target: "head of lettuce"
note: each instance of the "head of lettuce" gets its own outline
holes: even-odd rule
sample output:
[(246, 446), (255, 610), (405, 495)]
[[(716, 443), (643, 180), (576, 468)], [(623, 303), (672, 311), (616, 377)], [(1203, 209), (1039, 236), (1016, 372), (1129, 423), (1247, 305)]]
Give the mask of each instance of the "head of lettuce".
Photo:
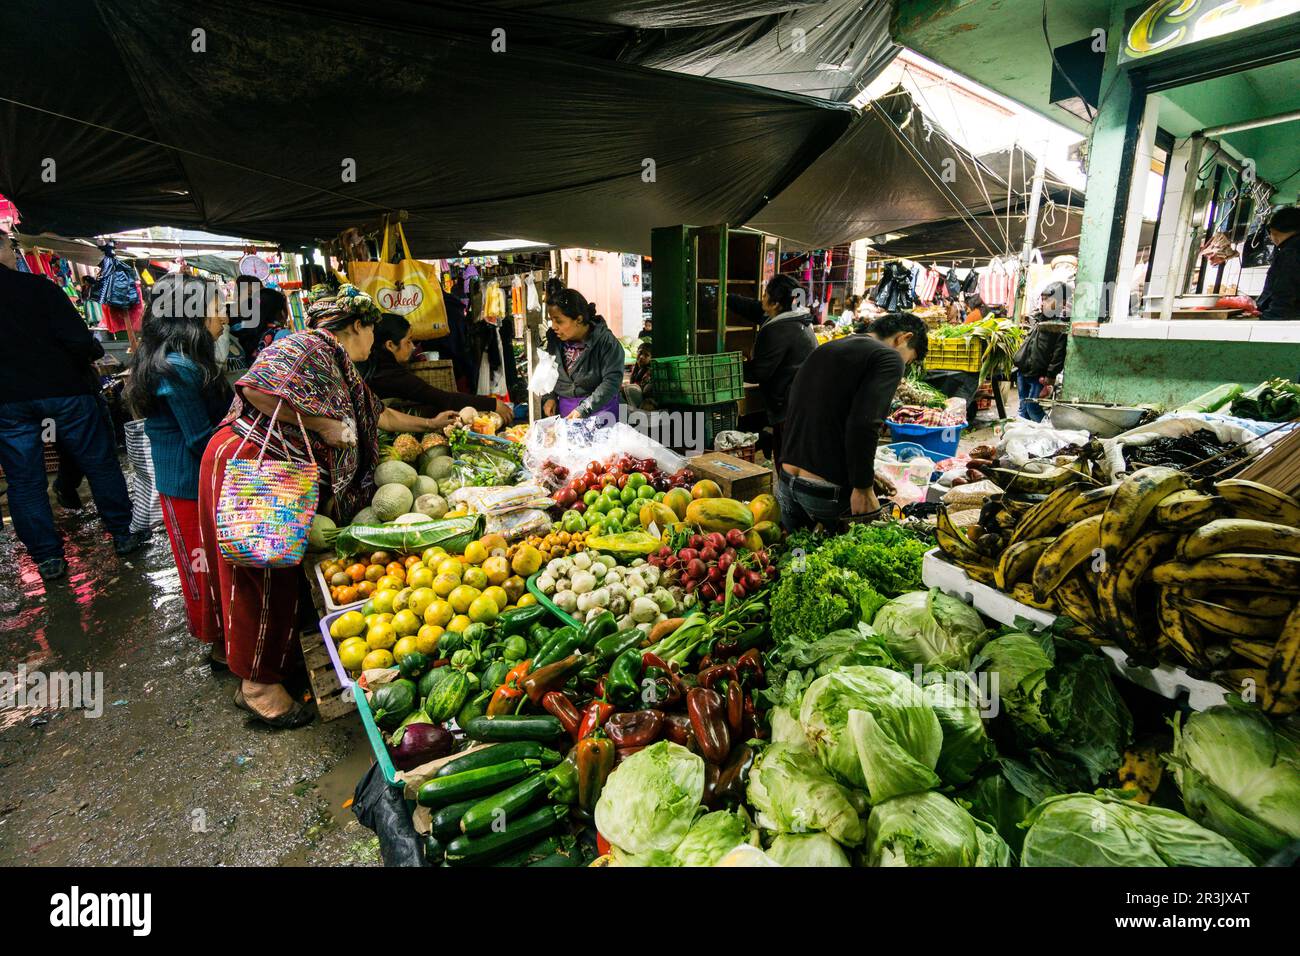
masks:
[(987, 630), (979, 613), (960, 599), (950, 596), (935, 588), (928, 591), (910, 592), (892, 600), (879, 610), (872, 621), (872, 626), (894, 656), (908, 664), (949, 669), (966, 669), (983, 642)]
[(595, 808), (596, 828), (612, 845), (631, 855), (649, 854), (652, 850), (670, 855), (687, 836), (700, 808), (705, 786), (705, 766), (702, 758), (682, 746), (662, 740), (625, 759), (609, 776)]

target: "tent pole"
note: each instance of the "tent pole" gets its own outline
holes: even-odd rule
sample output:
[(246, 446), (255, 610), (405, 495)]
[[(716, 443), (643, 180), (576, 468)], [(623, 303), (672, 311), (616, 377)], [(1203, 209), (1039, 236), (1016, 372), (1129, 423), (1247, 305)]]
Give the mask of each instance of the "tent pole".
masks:
[(1019, 321), (1025, 311), (1024, 294), (1026, 287), (1027, 270), (1036, 240), (1038, 220), (1045, 175), (1044, 148), (1040, 148), (1036, 157), (1035, 168), (1031, 189), (1030, 204), (1026, 221), (1026, 231), (1020, 258), (1020, 267), (1017, 292), (1014, 303), (1013, 317), (1015, 321)]

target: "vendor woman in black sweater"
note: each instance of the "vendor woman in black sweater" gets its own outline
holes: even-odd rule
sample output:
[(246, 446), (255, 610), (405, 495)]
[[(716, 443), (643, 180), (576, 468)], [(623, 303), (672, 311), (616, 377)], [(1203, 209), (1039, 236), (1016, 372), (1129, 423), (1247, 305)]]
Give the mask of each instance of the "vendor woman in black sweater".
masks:
[(873, 463), (879, 434), (907, 365), (924, 359), (928, 348), (925, 322), (910, 313), (890, 313), (875, 321), (866, 335), (854, 335), (819, 346), (805, 359), (791, 386), (777, 490), (783, 523), (790, 531), (879, 511)]

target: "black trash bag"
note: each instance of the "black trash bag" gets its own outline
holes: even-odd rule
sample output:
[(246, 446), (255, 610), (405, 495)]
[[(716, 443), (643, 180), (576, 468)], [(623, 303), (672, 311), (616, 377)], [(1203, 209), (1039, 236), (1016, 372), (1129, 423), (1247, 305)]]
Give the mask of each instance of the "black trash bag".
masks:
[(359, 822), (376, 833), (379, 839), (381, 856), (386, 867), (416, 867), (428, 865), (423, 850), (423, 840), (414, 829), (410, 812), (399, 788), (389, 786), (377, 764), (373, 764), (355, 787), (352, 809)]

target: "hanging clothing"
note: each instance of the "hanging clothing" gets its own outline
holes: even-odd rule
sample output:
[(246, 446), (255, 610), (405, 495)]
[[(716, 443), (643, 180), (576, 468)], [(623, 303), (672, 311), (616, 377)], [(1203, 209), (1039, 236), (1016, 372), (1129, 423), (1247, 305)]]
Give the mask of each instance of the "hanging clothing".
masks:
[(885, 264), (882, 276), (871, 298), (878, 307), (888, 312), (904, 311), (913, 307), (914, 300), (911, 291), (911, 269), (900, 260)]
[(213, 575), (199, 572), (206, 568), (211, 568), (203, 544), (198, 500), (173, 497), (160, 493), (159, 498), (163, 520), (179, 574), (189, 629), (192, 635), (203, 643), (210, 644), (220, 640), (225, 645), (218, 612), (219, 604), (212, 588), (208, 587), (206, 579)]
[(102, 304), (122, 308), (129, 308), (141, 302), (139, 278), (133, 266), (122, 261), (110, 253), (106, 253), (101, 262), (97, 286), (96, 299)]

